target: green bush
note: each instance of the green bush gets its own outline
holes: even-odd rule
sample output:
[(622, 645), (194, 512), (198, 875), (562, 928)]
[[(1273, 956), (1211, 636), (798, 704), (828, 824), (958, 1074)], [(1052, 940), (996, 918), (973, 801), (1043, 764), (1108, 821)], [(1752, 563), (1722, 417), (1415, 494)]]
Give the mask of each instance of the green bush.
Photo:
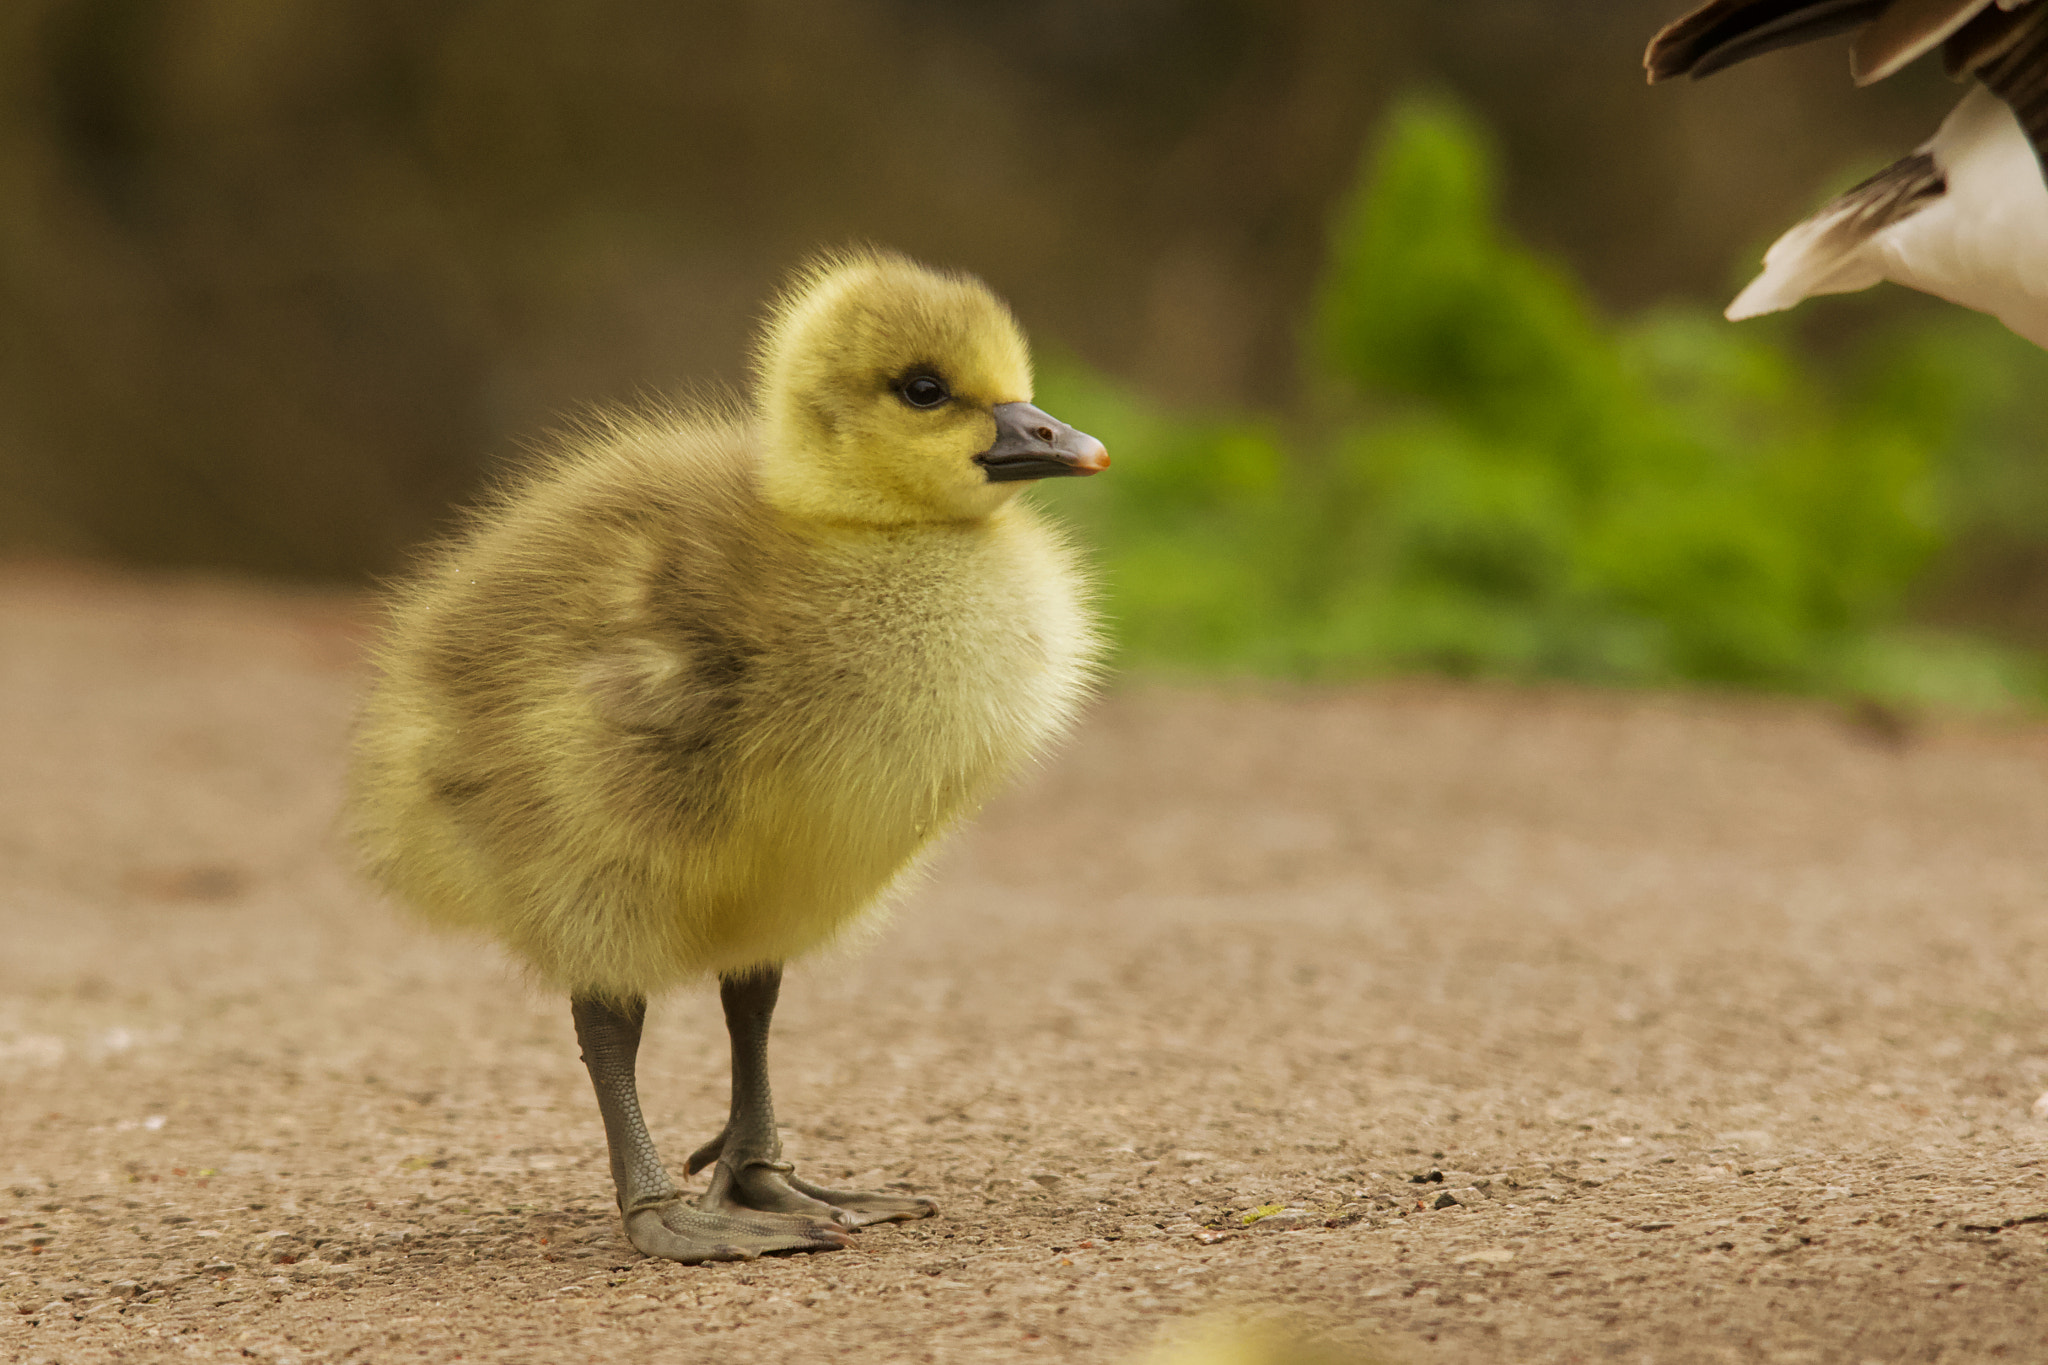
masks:
[(1080, 368), (1056, 365), (1041, 384), (1044, 405), (1105, 439), (1117, 461), (1111, 477), (1054, 495), (1100, 547), (1125, 660), (1141, 666), (1325, 676), (1403, 669), (1643, 683), (1691, 681), (1976, 700), (2030, 684), (1998, 650), (1901, 632), (1902, 604), (1953, 525), (1942, 469), (1974, 415), (2011, 408), (2015, 356), (1904, 339), (1879, 348), (1847, 382), (1827, 383), (1766, 324), (1735, 327), (1704, 311), (1660, 311), (1620, 326), (1601, 318), (1571, 277), (1516, 243), (1500, 225), (1486, 140), (1458, 110), (1421, 100), (1399, 108), (1334, 228), (1329, 268), (1318, 292), (1308, 357), (1334, 414), (1301, 436), (1272, 418), (1201, 418), (1165, 413)]

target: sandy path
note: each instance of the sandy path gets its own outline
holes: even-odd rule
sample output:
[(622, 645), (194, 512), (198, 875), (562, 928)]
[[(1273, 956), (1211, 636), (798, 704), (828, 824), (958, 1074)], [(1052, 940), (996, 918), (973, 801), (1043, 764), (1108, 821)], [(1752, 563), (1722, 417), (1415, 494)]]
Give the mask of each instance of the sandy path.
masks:
[[(809, 1172), (929, 1191), (943, 1218), (864, 1234), (856, 1251), (696, 1269), (637, 1259), (613, 1226), (600, 1132), (562, 1002), (533, 994), (487, 949), (419, 934), (352, 883), (328, 829), (356, 667), (346, 611), (321, 599), (17, 573), (0, 578), (0, 1360), (671, 1361), (1120, 1359), (1173, 1322), (1214, 1307), (1277, 1303), (1405, 1362), (2048, 1360), (2048, 1131), (2029, 1108), (2048, 1080), (2048, 726), (1939, 725), (1895, 746), (1812, 704), (1404, 685), (1325, 694), (1120, 693), (1051, 769), (992, 809), (871, 949), (793, 970), (778, 1028), (778, 1095), (792, 1155)], [(715, 1001), (700, 992), (658, 1006), (643, 1065), (651, 1121), (676, 1156), (716, 1126), (725, 1074)]]

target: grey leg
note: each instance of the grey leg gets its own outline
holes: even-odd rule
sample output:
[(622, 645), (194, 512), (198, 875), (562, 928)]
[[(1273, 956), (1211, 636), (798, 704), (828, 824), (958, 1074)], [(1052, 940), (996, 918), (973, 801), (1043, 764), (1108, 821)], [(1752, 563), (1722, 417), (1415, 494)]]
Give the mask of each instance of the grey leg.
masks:
[(621, 1008), (590, 996), (572, 999), (572, 1013), (582, 1054), (593, 1084), (606, 1131), (612, 1174), (628, 1240), (644, 1254), (687, 1262), (752, 1259), (766, 1252), (831, 1249), (848, 1245), (851, 1240), (838, 1225), (816, 1217), (793, 1217), (739, 1210), (724, 1213), (704, 1210), (685, 1202), (663, 1166), (643, 1120), (637, 1096), (635, 1065), (645, 1011), (645, 1000), (635, 999)]
[(929, 1198), (837, 1191), (818, 1187), (793, 1175), (793, 1166), (783, 1161), (768, 1075), (768, 1036), (782, 976), (779, 965), (721, 979), (721, 996), (732, 1046), (732, 1099), (729, 1119), (723, 1131), (690, 1157), (689, 1172), (715, 1160), (710, 1187), (698, 1205), (707, 1212), (736, 1213), (748, 1210), (830, 1219), (846, 1228), (932, 1216), (938, 1208)]

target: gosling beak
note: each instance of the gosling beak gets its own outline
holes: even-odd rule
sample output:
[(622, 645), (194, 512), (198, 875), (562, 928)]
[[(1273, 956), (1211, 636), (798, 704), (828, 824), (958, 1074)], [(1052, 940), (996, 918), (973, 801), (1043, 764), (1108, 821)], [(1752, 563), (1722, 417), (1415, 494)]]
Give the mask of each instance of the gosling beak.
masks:
[(1048, 477), (1091, 475), (1106, 469), (1110, 462), (1104, 445), (1098, 440), (1063, 423), (1027, 402), (1006, 402), (992, 407), (998, 430), (994, 444), (972, 458), (985, 469), (988, 482), (1026, 481)]

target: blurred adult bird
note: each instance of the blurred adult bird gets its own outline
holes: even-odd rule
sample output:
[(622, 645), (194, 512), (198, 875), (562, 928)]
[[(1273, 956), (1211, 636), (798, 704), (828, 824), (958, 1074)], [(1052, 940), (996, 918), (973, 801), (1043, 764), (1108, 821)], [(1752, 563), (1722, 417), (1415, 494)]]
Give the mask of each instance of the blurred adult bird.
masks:
[[(828, 1189), (802, 1180), (782, 1158), (768, 1079), (767, 1039), (784, 961), (831, 940), (897, 885), (925, 848), (1067, 724), (1088, 688), (1097, 645), (1076, 560), (1059, 536), (1015, 495), (1031, 479), (1096, 473), (1109, 463), (1102, 444), (1033, 407), (1029, 351), (1010, 313), (980, 281), (864, 251), (811, 265), (776, 306), (759, 353), (751, 412), (685, 411), (609, 420), (577, 438), (439, 549), (395, 595), (354, 749), (351, 820), (376, 878), (426, 917), (487, 930), (568, 996), (597, 1096), (626, 1234), (642, 1253), (690, 1262), (846, 1245), (848, 1228), (934, 1213), (929, 1199)], [(687, 1172), (713, 1166), (708, 1192), (687, 1199), (659, 1160), (639, 1108), (634, 1067), (649, 994), (709, 974), (717, 976), (732, 1048), (732, 1100), (725, 1127), (689, 1159)]]
[(1730, 304), (1727, 317), (1741, 319), (1790, 307), (1811, 295), (1856, 291), (1889, 279), (1994, 315), (2022, 337), (2048, 348), (2048, 126), (2048, 0), (1712, 0), (1658, 32), (1644, 58), (1651, 82), (1683, 74), (1699, 78), (1769, 50), (1857, 29), (1851, 71), (1858, 85), (1875, 82), (1938, 47), (1950, 75), (1979, 82), (1917, 151), (1839, 196), (1782, 236), (1766, 253), (1764, 271)]

